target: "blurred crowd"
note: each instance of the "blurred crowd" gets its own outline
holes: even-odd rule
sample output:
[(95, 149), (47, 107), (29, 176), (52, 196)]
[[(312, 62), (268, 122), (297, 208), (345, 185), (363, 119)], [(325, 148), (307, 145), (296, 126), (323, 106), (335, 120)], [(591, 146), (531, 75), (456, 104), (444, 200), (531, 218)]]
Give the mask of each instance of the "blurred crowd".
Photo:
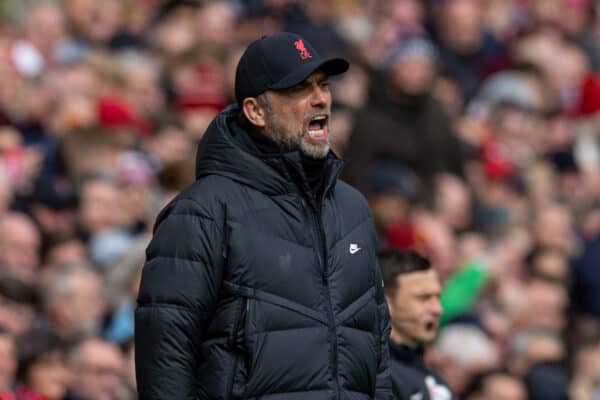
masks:
[(472, 400), (486, 372), (506, 370), (532, 399), (600, 400), (600, 36), (600, 0), (72, 0), (3, 0), (0, 4), (0, 400), (123, 400), (136, 398), (133, 365), (133, 312), (145, 250), (156, 214), (179, 191), (194, 180), (195, 147), (213, 116), (233, 99), (233, 71), (246, 44), (263, 34), (283, 30), (301, 33), (325, 56), (342, 55), (353, 62), (348, 73), (332, 82), (334, 149), (348, 162), (342, 178), (359, 188), (369, 199), (383, 247), (414, 248), (428, 256), (443, 279), (443, 312), (438, 339), (425, 356), (458, 394)]

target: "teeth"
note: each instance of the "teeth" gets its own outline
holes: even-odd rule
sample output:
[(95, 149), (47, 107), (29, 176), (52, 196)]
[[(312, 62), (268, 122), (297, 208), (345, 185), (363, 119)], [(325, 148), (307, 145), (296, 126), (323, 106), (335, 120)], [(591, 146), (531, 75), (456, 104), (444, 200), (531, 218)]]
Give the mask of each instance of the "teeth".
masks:
[(309, 130), (309, 136), (314, 137), (319, 137), (323, 135), (324, 131), (323, 129), (318, 129), (320, 130)]
[(312, 119), (314, 121), (318, 121), (327, 119), (325, 118), (327, 117), (323, 115), (321, 116), (317, 116)]

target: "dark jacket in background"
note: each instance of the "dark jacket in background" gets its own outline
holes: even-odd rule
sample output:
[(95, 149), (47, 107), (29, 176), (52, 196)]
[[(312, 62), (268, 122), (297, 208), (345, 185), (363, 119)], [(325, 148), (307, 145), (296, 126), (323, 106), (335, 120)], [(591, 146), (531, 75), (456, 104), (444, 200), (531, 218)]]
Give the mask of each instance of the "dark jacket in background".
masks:
[(414, 348), (404, 345), (398, 344), (390, 340), (390, 367), (392, 379), (394, 396), (394, 400), (447, 400), (456, 399), (452, 395), (445, 381), (434, 371), (425, 365), (423, 358), (423, 347)]
[(523, 379), (527, 389), (529, 400), (569, 400), (569, 377), (566, 369), (561, 364), (550, 361), (543, 361), (535, 364), (529, 368)]
[(430, 95), (414, 96), (390, 96), (388, 86), (381, 75), (375, 75), (372, 80), (372, 85), (369, 104), (363, 109), (359, 111), (354, 119), (354, 127), (343, 155), (347, 162), (342, 178), (365, 194), (369, 193), (371, 177), (377, 165), (388, 164), (401, 165), (408, 168), (418, 175), (426, 184), (430, 184), (436, 173), (447, 172), (463, 175), (464, 151), (452, 129), (451, 122), (440, 103)]
[(313, 400), (338, 399), (350, 400), (387, 399), (391, 392), (388, 364), (389, 317), (376, 258), (377, 244), (371, 216), (364, 198), (355, 190), (337, 179), (342, 162), (331, 153), (325, 162), (321, 194), (314, 197), (308, 186), (299, 152), (272, 154), (261, 153), (236, 122), (238, 107), (230, 107), (220, 114), (209, 127), (200, 146), (197, 165), (198, 180), (174, 199), (158, 216), (143, 272), (136, 313), (136, 371), (140, 399), (309, 399)]

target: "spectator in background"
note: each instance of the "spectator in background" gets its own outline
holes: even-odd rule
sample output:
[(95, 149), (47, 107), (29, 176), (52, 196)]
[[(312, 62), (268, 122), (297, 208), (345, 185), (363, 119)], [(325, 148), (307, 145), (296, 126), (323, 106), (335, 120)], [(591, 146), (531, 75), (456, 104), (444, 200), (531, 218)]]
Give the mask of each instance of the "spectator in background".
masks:
[(501, 369), (493, 369), (477, 374), (468, 385), (463, 396), (464, 400), (527, 400), (527, 392), (525, 386), (519, 377), (512, 374), (508, 371)]
[(16, 399), (39, 400), (63, 400), (67, 392), (67, 387), (69, 383), (69, 373), (66, 360), (67, 354), (65, 343), (54, 334), (33, 331), (18, 338), (17, 344), (18, 354), (18, 364)]
[(566, 354), (566, 348), (559, 334), (550, 330), (537, 328), (530, 328), (514, 332), (510, 350), (511, 351), (508, 363), (511, 370), (523, 379), (527, 386), (528, 398), (538, 400), (546, 399), (551, 400), (566, 400), (568, 391), (567, 372), (564, 366)]
[(23, 74), (29, 77), (39, 76), (57, 61), (61, 47), (65, 42), (67, 38), (67, 28), (64, 13), (61, 7), (50, 1), (45, 1), (32, 5), (25, 22), (25, 39), (15, 43), (14, 53), (18, 67)]
[(0, 328), (4, 329), (16, 336), (27, 333), (34, 325), (34, 321), (36, 314), (40, 307), (40, 295), (38, 289), (33, 283), (25, 281), (16, 277), (3, 270), (0, 274)]
[[(126, 252), (133, 239), (130, 230), (134, 230), (138, 221), (135, 214), (144, 210), (132, 210), (125, 207), (133, 198), (125, 200), (123, 186), (117, 177), (101, 173), (85, 177), (80, 186), (80, 196), (79, 219), (80, 227), (87, 237), (88, 253), (92, 261), (101, 268), (108, 269)], [(127, 221), (127, 212), (133, 212), (131, 221)], [(127, 222), (131, 222), (132, 226), (127, 226)]]
[(343, 155), (349, 161), (342, 176), (364, 193), (368, 195), (368, 180), (372, 173), (373, 166), (382, 163), (399, 163), (413, 172), (429, 186), (433, 182), (435, 173), (448, 172), (462, 175), (464, 160), (460, 144), (452, 131), (448, 118), (439, 102), (432, 97), (431, 92), (435, 70), (435, 51), (431, 43), (424, 38), (418, 37), (404, 40), (396, 45), (388, 54), (381, 73), (374, 76), (371, 82), (371, 96), (368, 105), (356, 115), (354, 127)]
[(30, 204), (29, 211), (36, 223), (42, 235), (43, 246), (51, 235), (59, 234), (72, 233), (76, 232), (76, 216), (78, 204), (78, 194), (69, 180), (39, 180), (35, 187)]
[(460, 397), (465, 390), (468, 384), (476, 374), (483, 370), (491, 369), (497, 367), (500, 361), (500, 354), (496, 344), (478, 325), (470, 323), (453, 323), (442, 330), (432, 350), (432, 364), (447, 381), (450, 388)]
[(571, 379), (569, 392), (571, 400), (591, 400), (596, 398), (600, 393), (600, 326), (592, 321), (587, 332), (578, 334), (574, 338), (571, 354), (571, 366), (574, 373)]
[(486, 31), (483, 16), (484, 9), (482, 3), (476, 0), (451, 0), (438, 2), (433, 7), (433, 38), (439, 49), (439, 56), (442, 73), (453, 78), (458, 84), (461, 90), (463, 98), (468, 101), (476, 95), (479, 86), (486, 75), (505, 66), (506, 62), (499, 46), (494, 37)]
[(411, 215), (411, 211), (421, 194), (422, 184), (418, 178), (409, 170), (400, 165), (383, 164), (373, 167), (373, 173), (369, 183), (369, 204), (372, 210), (375, 226), (379, 234), (382, 247), (389, 247), (406, 249), (415, 245), (415, 230)]
[(124, 364), (124, 359), (120, 349), (114, 344), (95, 337), (82, 339), (70, 352), (68, 359), (68, 364), (73, 374), (73, 378), (69, 387), (69, 393), (68, 400), (129, 400), (132, 396), (123, 384)]
[(88, 262), (87, 252), (84, 240), (74, 232), (65, 232), (63, 233), (58, 233), (48, 238), (44, 245), (42, 254), (43, 260), (43, 264), (46, 268), (66, 264), (72, 264), (84, 262)]
[(12, 212), (6, 214), (0, 218), (0, 268), (10, 272), (21, 278), (32, 282), (37, 274), (39, 266), (41, 239), (40, 234), (36, 226), (28, 215), (16, 212)]
[(401, 252), (394, 249), (380, 252), (378, 257), (384, 281), (384, 286), (392, 323), (390, 343), (391, 374), (395, 399), (410, 400), (417, 397), (426, 400), (450, 400), (454, 397), (442, 377), (426, 365), (423, 358), (425, 346), (433, 342), (436, 336), (439, 318), (442, 311), (439, 299), (441, 288), (438, 276), (428, 260), (413, 252)]
[(139, 46), (141, 43), (137, 37), (128, 32), (126, 22), (126, 11), (130, 1), (109, 0), (101, 6), (96, 2), (89, 0), (69, 0), (65, 2), (64, 9), (72, 32), (76, 34), (75, 38), (78, 40), (73, 44), (86, 47), (91, 46), (106, 46), (113, 49), (117, 49), (130, 46)]
[(85, 336), (99, 334), (105, 309), (105, 305), (103, 293), (103, 284), (101, 278), (92, 268), (84, 263), (60, 265), (48, 272), (44, 284), (44, 295), (47, 329), (57, 333), (65, 341), (73, 342)]

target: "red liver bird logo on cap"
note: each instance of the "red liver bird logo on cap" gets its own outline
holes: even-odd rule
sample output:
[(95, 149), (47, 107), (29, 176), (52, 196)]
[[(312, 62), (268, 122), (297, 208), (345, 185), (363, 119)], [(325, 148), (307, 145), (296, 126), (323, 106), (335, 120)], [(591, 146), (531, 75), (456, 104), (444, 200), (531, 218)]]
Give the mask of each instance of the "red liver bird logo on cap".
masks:
[(302, 39), (301, 39), (294, 41), (295, 48), (299, 51), (300, 55), (300, 58), (304, 60), (305, 59), (311, 58), (312, 56), (306, 47)]

